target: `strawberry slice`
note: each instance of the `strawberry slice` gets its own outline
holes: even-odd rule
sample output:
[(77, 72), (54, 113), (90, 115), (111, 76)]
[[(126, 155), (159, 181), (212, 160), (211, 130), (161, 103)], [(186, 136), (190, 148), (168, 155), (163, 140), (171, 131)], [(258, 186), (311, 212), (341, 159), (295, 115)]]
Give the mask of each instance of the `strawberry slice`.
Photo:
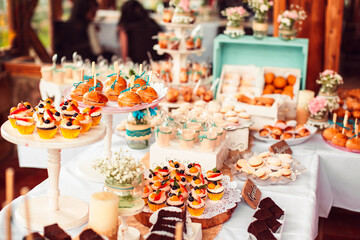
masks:
[(200, 174), (199, 179), (200, 179), (202, 183), (204, 183), (204, 179), (203, 174)]
[(199, 169), (201, 169), (201, 165), (199, 164), (195, 164), (193, 165)]
[(169, 160), (169, 164), (171, 167), (175, 167), (174, 166), (173, 160)]
[(79, 109), (77, 108), (75, 104), (71, 104), (71, 105), (76, 112), (79, 113), (80, 113)]
[(51, 111), (48, 109), (46, 111), (50, 118), (54, 121), (56, 121), (56, 120), (53, 115)]
[(157, 190), (156, 193), (156, 197), (155, 195), (154, 201), (156, 201), (160, 200), (160, 199), (162, 195), (162, 191)]
[(181, 184), (180, 185), (180, 189), (184, 191), (182, 192), (186, 192), (187, 193), (188, 192), (186, 188)]
[(32, 118), (25, 118), (19, 117), (15, 119), (23, 121), (28, 122), (32, 122)]
[(200, 204), (201, 200), (201, 197), (197, 195), (197, 200)]
[(9, 114), (11, 115), (20, 113), (27, 110), (27, 108), (25, 107), (21, 107), (23, 108), (18, 108)]
[(95, 107), (92, 109), (90, 109), (89, 114), (91, 114), (101, 109), (100, 107)]
[(17, 108), (26, 108), (26, 106), (22, 103), (24, 102), (22, 102), (18, 104)]
[(222, 173), (213, 173), (211, 174), (210, 172), (209, 177), (210, 178), (214, 178), (222, 175), (220, 174)]

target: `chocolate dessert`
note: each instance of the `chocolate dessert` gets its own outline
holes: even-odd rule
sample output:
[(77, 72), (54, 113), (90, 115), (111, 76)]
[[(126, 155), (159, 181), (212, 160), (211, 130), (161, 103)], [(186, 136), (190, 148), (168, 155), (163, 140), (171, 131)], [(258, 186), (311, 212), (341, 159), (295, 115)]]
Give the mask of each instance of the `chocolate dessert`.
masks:
[(269, 208), (273, 206), (274, 204), (275, 206), (275, 202), (269, 197), (262, 199), (259, 205), (259, 208)]
[(271, 233), (269, 229), (266, 229), (266, 230), (260, 233), (256, 236), (257, 238), (257, 240), (277, 240), (273, 234)]
[[(34, 232), (29, 234), (31, 235), (33, 240), (44, 240), (46, 239), (37, 232)], [(24, 237), (23, 240), (24, 240), (28, 239), (29, 235), (28, 235)]]
[(276, 220), (276, 218), (272, 216), (272, 217), (266, 219), (265, 221), (269, 229), (274, 233), (276, 233), (276, 232), (282, 224)]
[(160, 234), (162, 233), (157, 233), (153, 232), (145, 239), (150, 240), (174, 240), (174, 234), (172, 237), (165, 235)]
[(59, 226), (56, 222), (55, 224), (49, 225), (44, 227), (44, 237), (45, 237), (50, 240), (71, 240), (71, 237), (61, 228)]
[(257, 237), (260, 233), (266, 230), (268, 230), (268, 228), (265, 221), (261, 220), (257, 220), (253, 222), (249, 225), (248, 230), (248, 232), (253, 234), (253, 235)]
[(257, 210), (253, 216), (255, 218), (259, 220), (264, 220), (268, 218), (273, 216), (271, 212), (266, 208), (262, 208), (264, 209)]
[(273, 215), (276, 219), (280, 219), (281, 217), (284, 213), (284, 212), (280, 207), (275, 204), (274, 206), (273, 204), (273, 206), (269, 208), (269, 210)]
[(87, 229), (81, 233), (79, 237), (80, 240), (103, 240), (103, 238), (99, 235), (92, 229)]
[(168, 225), (157, 222), (157, 223), (152, 226), (151, 229), (152, 233), (154, 231), (165, 231), (170, 233), (175, 234), (175, 227), (174, 227), (176, 223), (173, 225)]

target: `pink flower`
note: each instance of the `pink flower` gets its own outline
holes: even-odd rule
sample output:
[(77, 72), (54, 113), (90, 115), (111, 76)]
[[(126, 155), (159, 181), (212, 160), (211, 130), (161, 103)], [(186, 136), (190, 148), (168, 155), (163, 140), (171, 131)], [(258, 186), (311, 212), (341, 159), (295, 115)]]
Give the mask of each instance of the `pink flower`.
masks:
[(186, 12), (190, 11), (189, 10), (189, 6), (190, 6), (189, 0), (180, 0), (179, 7), (180, 7)]
[(320, 111), (324, 109), (326, 106), (327, 101), (324, 97), (318, 96), (317, 97), (309, 101), (308, 106), (308, 108), (311, 114), (315, 114)]
[(268, 4), (271, 6), (273, 6), (273, 1), (269, 1)]
[(321, 75), (323, 76), (334, 75), (335, 71), (331, 70), (326, 70), (322, 72)]

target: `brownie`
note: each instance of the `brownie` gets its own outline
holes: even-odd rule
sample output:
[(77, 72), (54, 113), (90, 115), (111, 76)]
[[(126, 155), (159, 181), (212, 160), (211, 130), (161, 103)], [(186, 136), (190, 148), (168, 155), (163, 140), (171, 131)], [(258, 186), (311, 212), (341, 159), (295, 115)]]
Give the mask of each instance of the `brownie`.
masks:
[(273, 206), (274, 205), (275, 205), (274, 201), (269, 197), (265, 198), (260, 201), (259, 208), (269, 208)]
[(284, 212), (280, 207), (275, 204), (275, 205), (269, 208), (269, 210), (273, 215), (276, 219), (280, 219), (281, 217), (284, 213)]
[(63, 229), (62, 230), (56, 222), (55, 224), (49, 225), (44, 227), (44, 237), (45, 237), (50, 240), (71, 240), (71, 238)]
[(158, 217), (159, 219), (165, 217), (173, 217), (177, 218), (182, 219), (184, 214), (183, 213), (183, 212), (168, 211), (164, 210), (160, 210), (158, 214)]
[[(44, 240), (46, 239), (37, 232), (34, 232), (29, 234), (31, 235), (33, 240)], [(22, 239), (25, 240), (27, 239), (29, 235), (27, 236), (26, 236)]]
[(92, 229), (86, 229), (85, 231), (81, 232), (80, 236), (79, 237), (80, 240), (103, 240), (103, 238), (99, 235)]
[(267, 230), (263, 231), (256, 236), (257, 238), (257, 240), (277, 240), (273, 234), (271, 233), (269, 229), (265, 229)]
[(258, 234), (266, 230), (268, 230), (268, 228), (265, 221), (261, 220), (257, 220), (253, 222), (249, 225), (248, 230), (248, 232), (253, 234), (253, 235), (257, 237)]
[(166, 235), (161, 235), (157, 233), (152, 232), (146, 239), (147, 240), (174, 240), (174, 237), (164, 236)]
[(253, 216), (255, 218), (259, 220), (264, 220), (268, 218), (273, 216), (271, 212), (266, 208), (262, 208), (264, 209), (257, 210)]
[(152, 226), (151, 230), (152, 232), (155, 231), (164, 231), (168, 232), (172, 234), (175, 234), (175, 227), (171, 227), (171, 225), (164, 224), (160, 223), (156, 223)]
[(269, 229), (274, 233), (276, 233), (276, 232), (282, 224), (276, 220), (276, 218), (272, 216), (272, 217), (266, 219), (265, 221)]

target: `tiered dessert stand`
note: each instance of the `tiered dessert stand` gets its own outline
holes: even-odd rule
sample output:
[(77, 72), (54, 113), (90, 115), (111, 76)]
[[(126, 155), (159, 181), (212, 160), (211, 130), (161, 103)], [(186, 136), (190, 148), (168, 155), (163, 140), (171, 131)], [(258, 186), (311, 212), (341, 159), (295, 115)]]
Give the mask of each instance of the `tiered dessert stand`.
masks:
[[(156, 106), (163, 100), (166, 94), (167, 89), (160, 89), (165, 91), (160, 94), (158, 91), (160, 97), (151, 103), (145, 103), (132, 107), (119, 107), (117, 102), (111, 102), (109, 101), (105, 107), (102, 107), (104, 122), (106, 129), (105, 145), (104, 156), (105, 157), (110, 159), (112, 157), (111, 144), (112, 146), (113, 123), (113, 114), (128, 113)], [(81, 174), (85, 178), (90, 181), (104, 183), (104, 177), (99, 173), (91, 167), (91, 161), (86, 160), (79, 163), (78, 170)], [(71, 87), (65, 89), (64, 94), (65, 99), (71, 99), (70, 95)], [(84, 108), (89, 107), (82, 102), (78, 102), (80, 107)], [(159, 84), (156, 90), (160, 88)]]
[(127, 224), (127, 219), (129, 216), (133, 216), (138, 214), (141, 213), (145, 206), (145, 203), (141, 198), (133, 207), (129, 208), (119, 208), (119, 216), (121, 220), (121, 224), (119, 228), (118, 235), (118, 240), (136, 240), (140, 239), (140, 231), (133, 227), (129, 227)]
[[(102, 123), (90, 129), (87, 133), (81, 134), (76, 139), (69, 139), (63, 138), (58, 132), (55, 138), (46, 140), (42, 139), (36, 134), (22, 135), (15, 129), (11, 125), (7, 120), (1, 127), (1, 134), (4, 139), (15, 144), (38, 148), (45, 148), (48, 152), (48, 176), (50, 185), (47, 196), (34, 197), (28, 200), (31, 220), (31, 229), (38, 231), (42, 231), (44, 226), (57, 223), (66, 230), (78, 227), (86, 223), (88, 219), (88, 204), (78, 199), (68, 196), (60, 196), (59, 183), (59, 177), (61, 165), (61, 149), (78, 147), (88, 145), (99, 141), (104, 138), (106, 132), (105, 127)], [(25, 206), (23, 203), (16, 209), (15, 218), (22, 226), (27, 227), (26, 221)]]
[(163, 23), (165, 22), (161, 23), (168, 29), (173, 29), (176, 35), (176, 36), (180, 38), (179, 50), (163, 49), (157, 44), (153, 46), (154, 50), (156, 50), (158, 54), (163, 55), (161, 54), (167, 53), (172, 56), (173, 62), (173, 82), (177, 84), (180, 83), (180, 71), (182, 66), (183, 68), (186, 64), (188, 56), (194, 54), (201, 55), (201, 53), (205, 51), (205, 48), (191, 50), (187, 50), (185, 44), (186, 31), (192, 29), (196, 27), (196, 24), (184, 24), (168, 23)]

